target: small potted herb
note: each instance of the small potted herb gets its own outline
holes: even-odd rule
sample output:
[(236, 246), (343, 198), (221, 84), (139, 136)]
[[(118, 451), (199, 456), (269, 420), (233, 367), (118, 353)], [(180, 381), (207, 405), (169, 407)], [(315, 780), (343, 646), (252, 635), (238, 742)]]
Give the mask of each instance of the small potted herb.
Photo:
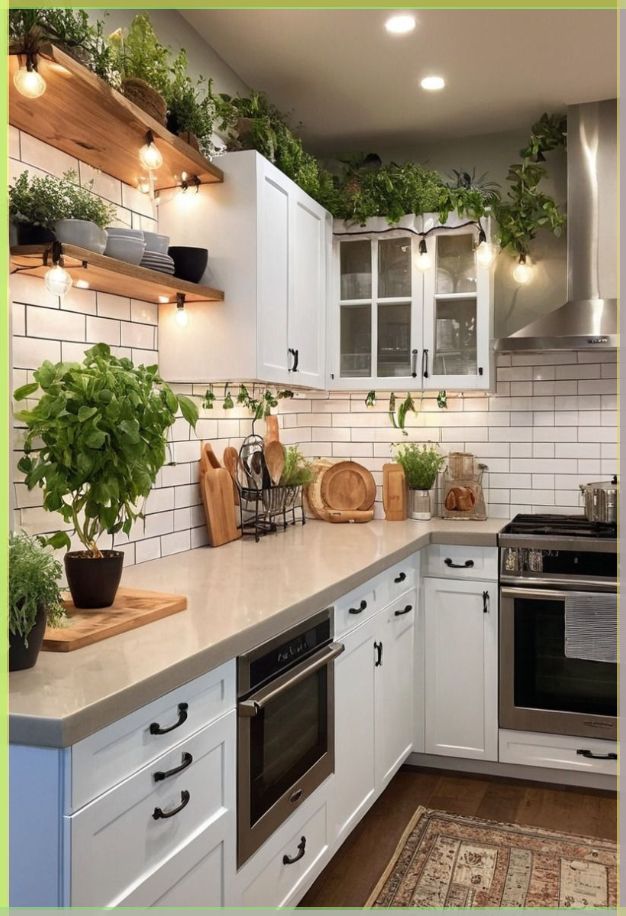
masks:
[(154, 30), (148, 15), (139, 13), (134, 18), (127, 32), (121, 29), (116, 30), (109, 37), (111, 52), (110, 69), (118, 74), (122, 93), (133, 102), (162, 124), (166, 122), (167, 107), (166, 98), (170, 80), (171, 65), (169, 49), (161, 44)]
[(172, 78), (169, 84), (166, 97), (168, 110), (167, 121), (167, 128), (205, 155), (211, 155), (214, 151), (212, 142), (213, 126), (217, 116), (216, 101), (212, 93), (212, 80), (201, 77), (195, 85), (187, 73), (187, 56), (185, 51), (181, 49), (172, 67)]
[(445, 459), (434, 444), (402, 443), (394, 447), (396, 461), (402, 466), (409, 491), (409, 513), (410, 517), (421, 520), (426, 520), (432, 518), (433, 500), (432, 491), (439, 473), (445, 463)]
[[(32, 409), (16, 412), (17, 419), (26, 425), (25, 453), (18, 465), (30, 490), (39, 485), (43, 490), (43, 505), (48, 511), (60, 513), (65, 523), (71, 526), (83, 549), (65, 554), (65, 570), (75, 606), (84, 608), (107, 607), (113, 603), (122, 572), (123, 552), (111, 549), (100, 550), (97, 542), (103, 534), (130, 533), (134, 521), (143, 516), (141, 507), (167, 457), (167, 432), (179, 412), (194, 427), (199, 413), (191, 399), (175, 394), (158, 376), (158, 366), (136, 366), (127, 358), (115, 358), (106, 344), (99, 344), (88, 350), (82, 364), (45, 362), (34, 373), (34, 381), (14, 392), (16, 402), (40, 393), (40, 399)], [(72, 546), (67, 531), (59, 531), (48, 540), (55, 548)]]
[(61, 565), (45, 545), (44, 539), (20, 533), (11, 535), (9, 542), (9, 670), (13, 671), (34, 667), (43, 641), (46, 625), (57, 626), (64, 615), (58, 583), (62, 574)]

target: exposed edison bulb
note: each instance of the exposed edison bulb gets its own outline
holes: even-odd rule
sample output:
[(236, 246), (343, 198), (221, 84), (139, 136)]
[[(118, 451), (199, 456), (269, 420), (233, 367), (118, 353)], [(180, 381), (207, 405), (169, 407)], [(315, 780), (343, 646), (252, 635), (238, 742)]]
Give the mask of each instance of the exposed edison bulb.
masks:
[(58, 264), (56, 264), (47, 271), (44, 277), (45, 288), (53, 295), (63, 297), (67, 294), (72, 285), (72, 277), (65, 269)]
[(417, 268), (421, 271), (429, 270), (432, 265), (431, 257), (429, 255), (425, 239), (423, 238), (419, 242), (418, 256), (416, 262)]
[(149, 177), (143, 176), (138, 179), (137, 186), (139, 191), (144, 194), (150, 194), (152, 190), (152, 183)]
[(476, 249), (476, 260), (479, 266), (489, 268), (492, 264), (497, 254), (497, 247), (491, 243), (486, 241), (481, 241)]
[(176, 321), (178, 325), (182, 328), (187, 327), (189, 320), (188, 315), (184, 307), (185, 306), (178, 306), (176, 310)]
[(532, 280), (533, 272), (533, 268), (527, 261), (525, 255), (520, 255), (518, 264), (513, 271), (513, 279), (521, 285), (526, 285)]
[(154, 142), (153, 137), (148, 137), (146, 143), (141, 148), (139, 152), (139, 157), (144, 167), (150, 170), (155, 170), (161, 167), (163, 160), (162, 154)]
[(46, 81), (33, 66), (23, 65), (15, 73), (13, 79), (15, 87), (20, 94), (27, 98), (34, 99), (40, 97), (46, 91)]

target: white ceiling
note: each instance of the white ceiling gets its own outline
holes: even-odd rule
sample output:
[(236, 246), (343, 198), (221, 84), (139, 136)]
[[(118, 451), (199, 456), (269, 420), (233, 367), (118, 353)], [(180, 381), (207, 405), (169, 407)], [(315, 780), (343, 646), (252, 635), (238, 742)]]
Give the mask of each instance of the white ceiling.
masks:
[[(616, 11), (446, 10), (415, 10), (418, 26), (411, 35), (391, 36), (383, 29), (389, 10), (206, 10), (183, 12), (186, 19), (248, 85), (266, 91), (278, 107), (293, 114), (293, 123), (302, 122), (301, 134), (309, 147), (317, 152), (390, 146), (527, 128), (543, 111), (561, 111), (568, 104), (617, 96), (617, 20)], [(443, 75), (448, 85), (442, 92), (428, 93), (419, 88), (419, 80), (429, 72)]]

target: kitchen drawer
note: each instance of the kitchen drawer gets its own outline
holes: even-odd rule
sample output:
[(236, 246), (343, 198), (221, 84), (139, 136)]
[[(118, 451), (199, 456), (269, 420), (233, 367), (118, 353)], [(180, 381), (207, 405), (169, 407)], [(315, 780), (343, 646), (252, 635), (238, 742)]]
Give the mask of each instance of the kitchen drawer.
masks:
[(379, 576), (376, 581), (375, 591), (378, 607), (383, 608), (400, 596), (404, 592), (414, 587), (416, 580), (416, 558), (415, 554), (402, 562), (391, 567)]
[(410, 590), (406, 590), (388, 604), (385, 610), (385, 616), (395, 629), (408, 623), (413, 625), (417, 610), (417, 592), (415, 588), (411, 588)]
[[(318, 799), (311, 813), (311, 808), (301, 809), (291, 817), (268, 843), (260, 851), (242, 870), (240, 874), (243, 879), (240, 904), (245, 907), (279, 907), (297, 903), (316, 875), (316, 867), (329, 848), (328, 810), (326, 799)], [(293, 859), (299, 856), (303, 839), (305, 843), (303, 855), (294, 862), (286, 863), (283, 858), (288, 857)], [(252, 872), (255, 877), (247, 878)]]
[[(71, 875), (70, 898), (72, 906), (109, 906), (128, 895), (130, 890), (167, 860), (196, 832), (235, 809), (235, 744), (236, 714), (232, 711), (159, 757), (141, 770), (73, 815), (65, 818), (71, 849)], [(188, 758), (191, 754), (192, 762), (183, 769), (157, 781), (154, 775), (179, 768)], [(155, 818), (159, 810), (166, 815), (177, 808), (176, 815)]]
[[(618, 760), (613, 759), (601, 759), (607, 755), (618, 753), (617, 743), (613, 741), (499, 729), (499, 762), (569, 770), (616, 776)], [(585, 749), (598, 757), (589, 758), (576, 752)]]
[(498, 552), (496, 547), (468, 547), (430, 544), (424, 552), (424, 567), (422, 571), (424, 576), (467, 579), (498, 579)]
[(374, 582), (371, 580), (359, 588), (354, 590), (336, 601), (334, 605), (334, 637), (339, 637), (373, 615), (380, 606), (376, 599), (374, 587)]
[[(178, 688), (75, 744), (71, 751), (71, 807), (66, 813), (74, 812), (192, 734), (235, 707), (235, 662), (231, 661)], [(168, 731), (163, 734), (152, 734), (150, 728), (153, 723)], [(186, 704), (186, 709), (180, 709), (180, 704)]]

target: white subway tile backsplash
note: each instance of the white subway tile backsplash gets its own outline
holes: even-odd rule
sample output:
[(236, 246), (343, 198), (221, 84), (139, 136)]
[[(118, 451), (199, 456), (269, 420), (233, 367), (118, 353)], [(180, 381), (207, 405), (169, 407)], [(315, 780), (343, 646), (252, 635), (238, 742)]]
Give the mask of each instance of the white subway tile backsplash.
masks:
[(80, 314), (66, 312), (62, 310), (51, 309), (28, 305), (26, 309), (26, 324), (28, 336), (32, 338), (44, 338), (73, 341), (85, 341), (85, 317)]
[(76, 181), (78, 181), (78, 160), (59, 150), (22, 131), (21, 136), (21, 158), (23, 162), (36, 167), (59, 178), (67, 171), (76, 171)]
[(86, 317), (86, 326), (87, 340), (92, 343), (105, 343), (111, 345), (120, 345), (120, 321), (96, 317)]
[(139, 300), (130, 299), (131, 315), (131, 321), (148, 324), (156, 326), (158, 323), (158, 307), (155, 303), (143, 302)]
[[(121, 344), (124, 346), (146, 350), (152, 350), (154, 346), (154, 330), (153, 326), (146, 324), (133, 323), (124, 321), (121, 325)], [(142, 353), (142, 358), (146, 358)]]
[(11, 316), (12, 317), (11, 328), (13, 335), (24, 336), (26, 333), (26, 306), (20, 303), (13, 302)]
[(36, 369), (46, 360), (57, 363), (61, 357), (61, 346), (60, 341), (48, 339), (23, 337), (13, 337), (13, 367), (28, 369)]
[(123, 320), (130, 320), (130, 300), (125, 297), (99, 292), (97, 295), (97, 313), (99, 317)]
[(59, 297), (51, 295), (45, 287), (43, 280), (37, 277), (29, 276), (23, 273), (15, 273), (10, 276), (11, 297), (13, 301), (34, 305), (39, 305), (45, 307), (58, 309), (60, 305)]

